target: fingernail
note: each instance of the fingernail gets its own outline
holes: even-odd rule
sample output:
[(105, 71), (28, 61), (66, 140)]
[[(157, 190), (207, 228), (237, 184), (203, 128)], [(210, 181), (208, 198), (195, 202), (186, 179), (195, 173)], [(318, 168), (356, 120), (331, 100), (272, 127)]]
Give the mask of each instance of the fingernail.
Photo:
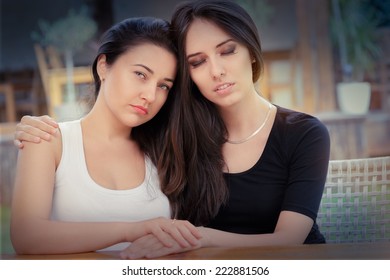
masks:
[(50, 140), (51, 138), (50, 134), (45, 134), (44, 136), (45, 140)]

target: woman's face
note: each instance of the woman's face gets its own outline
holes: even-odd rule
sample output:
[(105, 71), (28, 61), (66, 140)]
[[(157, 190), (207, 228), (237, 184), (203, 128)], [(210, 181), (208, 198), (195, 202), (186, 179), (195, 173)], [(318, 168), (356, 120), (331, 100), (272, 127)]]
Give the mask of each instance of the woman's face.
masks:
[(127, 126), (134, 127), (142, 124), (153, 118), (158, 112), (164, 104), (173, 85), (176, 73), (176, 67), (177, 61), (174, 55), (165, 49), (150, 43), (145, 43), (132, 48), (117, 58), (117, 60), (111, 65), (106, 64), (105, 56), (100, 57), (98, 64), (98, 72), (101, 79), (103, 79), (99, 95), (103, 97), (109, 110), (123, 123)]
[(186, 56), (190, 71), (190, 76), (201, 92), (208, 100), (220, 107), (224, 107), (232, 105), (238, 102), (246, 94), (253, 91), (252, 72), (252, 59), (248, 50), (245, 46), (238, 42), (216, 25), (210, 21), (199, 19), (195, 19), (191, 24), (188, 31), (186, 39)]

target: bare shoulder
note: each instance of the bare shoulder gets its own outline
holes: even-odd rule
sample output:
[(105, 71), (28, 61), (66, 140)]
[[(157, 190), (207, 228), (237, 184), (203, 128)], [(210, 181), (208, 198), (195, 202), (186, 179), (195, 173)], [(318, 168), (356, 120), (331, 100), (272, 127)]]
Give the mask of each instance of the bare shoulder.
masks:
[(43, 140), (39, 143), (25, 142), (23, 150), (21, 150), (20, 154), (25, 154), (26, 156), (35, 158), (39, 158), (43, 157), (49, 160), (50, 158), (54, 159), (58, 164), (61, 157), (62, 145), (62, 141), (61, 132), (59, 128), (57, 133), (53, 134), (48, 142)]

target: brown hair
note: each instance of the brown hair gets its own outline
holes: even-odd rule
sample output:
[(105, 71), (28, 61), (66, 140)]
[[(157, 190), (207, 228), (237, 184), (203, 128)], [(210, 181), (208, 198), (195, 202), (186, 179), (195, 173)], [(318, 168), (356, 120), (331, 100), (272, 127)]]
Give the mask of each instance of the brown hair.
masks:
[(252, 67), (252, 81), (257, 81), (263, 68), (260, 43), (256, 25), (245, 10), (233, 2), (208, 0), (210, 1), (193, 1), (180, 3), (175, 10), (172, 19), (171, 26), (179, 53), (179, 65), (180, 69), (177, 78), (179, 94), (175, 100), (169, 125), (169, 130), (166, 135), (167, 144), (163, 152), (163, 160), (159, 162), (160, 178), (163, 190), (170, 200), (174, 215), (178, 218), (187, 219), (196, 225), (207, 225), (212, 218), (216, 216), (220, 208), (227, 200), (228, 192), (223, 173), (224, 162), (222, 152), (222, 146), (226, 141), (227, 129), (214, 104), (206, 99), (192, 81), (190, 77), (185, 51), (186, 37), (190, 25), (195, 18), (202, 18), (215, 24), (229, 34), (236, 40), (247, 47), (252, 57), (256, 60)]

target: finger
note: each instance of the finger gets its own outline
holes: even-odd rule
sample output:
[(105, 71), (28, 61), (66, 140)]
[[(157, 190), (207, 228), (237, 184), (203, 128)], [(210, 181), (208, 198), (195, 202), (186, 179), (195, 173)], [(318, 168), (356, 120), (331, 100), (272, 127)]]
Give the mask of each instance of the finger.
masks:
[(43, 122), (55, 128), (58, 128), (58, 124), (54, 119), (47, 115), (37, 116), (24, 115), (21, 119), (21, 123), (23, 124), (27, 124), (29, 125), (40, 122)]
[[(181, 245), (183, 247), (187, 247), (191, 245), (194, 246), (199, 244), (199, 240), (202, 236), (200, 232), (197, 228), (187, 221), (176, 221), (175, 218), (171, 224), (176, 225), (177, 233), (176, 231), (170, 232)], [(186, 240), (182, 242), (179, 241), (182, 240)], [(176, 238), (180, 238), (180, 240), (178, 239)]]
[(151, 244), (147, 244), (149, 245), (142, 247), (140, 250), (140, 248), (132, 250), (131, 255), (131, 259), (136, 259), (145, 258), (146, 256), (152, 252), (160, 250), (163, 248), (169, 248), (165, 246), (156, 238), (155, 237)]
[(15, 133), (15, 137), (14, 141), (18, 141), (20, 142), (25, 141), (35, 143), (40, 143), (41, 139), (42, 138), (33, 135), (29, 133), (27, 133), (23, 131), (16, 131)]
[(164, 231), (170, 234), (173, 239), (177, 242), (178, 242), (180, 246), (185, 248), (186, 247), (190, 246), (190, 244), (182, 235), (178, 229), (178, 227), (182, 226), (180, 222), (180, 221), (173, 220), (172, 223), (168, 224), (168, 226), (165, 225), (163, 228)]
[[(165, 246), (170, 247), (172, 246), (172, 243), (167, 240), (167, 235), (165, 234), (168, 234), (177, 242), (183, 247), (187, 247), (191, 245), (189, 244), (181, 234), (177, 228), (178, 227), (187, 225), (188, 222), (182, 223), (185, 221), (180, 221), (175, 219), (173, 220), (168, 219), (164, 218), (159, 218), (155, 220), (154, 219), (152, 224), (155, 225), (151, 227), (151, 231), (149, 231), (149, 233), (153, 233)], [(157, 220), (157, 225), (156, 223)]]
[(20, 141), (16, 139), (13, 141), (15, 146), (19, 149), (23, 149), (24, 145), (23, 142)]
[(188, 251), (200, 248), (200, 243), (195, 246), (193, 246), (185, 248), (180, 247), (178, 243), (175, 243), (174, 246), (170, 247), (164, 247), (156, 248), (153, 250), (151, 250), (145, 254), (144, 258), (156, 258), (171, 254), (175, 253), (179, 253)]
[(140, 256), (138, 251), (135, 251), (133, 252), (135, 257), (138, 258), (151, 258), (147, 256), (154, 254), (152, 253), (154, 252), (159, 252), (165, 250), (163, 249), (168, 249), (172, 250), (172, 248), (181, 248), (179, 244), (175, 243), (176, 244), (172, 247), (167, 247), (162, 244), (156, 237), (154, 241), (154, 242), (146, 247), (144, 247), (142, 251), (142, 256), (141, 254)]
[(197, 238), (197, 239), (201, 239), (203, 236), (200, 230), (198, 229), (200, 228), (198, 228), (189, 222), (187, 222), (190, 227), (189, 227), (191, 234)]
[(197, 238), (197, 239), (201, 239), (203, 237), (199, 229), (193, 225), (189, 222), (187, 221), (183, 221), (187, 228), (193, 236)]
[(190, 245), (195, 246), (199, 244), (199, 238), (192, 233), (194, 232), (191, 232), (191, 228), (183, 227), (178, 228), (178, 229), (180, 233), (187, 242), (189, 242)]
[(127, 248), (121, 252), (120, 256), (125, 259), (135, 259), (144, 258), (146, 254), (147, 254), (154, 250), (158, 250), (165, 246), (152, 234), (151, 235), (145, 236), (136, 240)]
[(58, 128), (59, 127), (57, 122), (54, 119), (47, 115), (43, 115), (45, 116), (37, 117), (38, 118), (39, 118), (46, 123), (51, 126), (55, 128)]
[(58, 128), (58, 125), (53, 119), (46, 115), (46, 116), (35, 117), (29, 116), (23, 116), (21, 120), (21, 123), (17, 125), (17, 129), (25, 127), (33, 127), (41, 130), (49, 134), (55, 134)]
[(154, 250), (147, 253), (146, 253), (144, 257), (150, 259), (161, 257), (166, 255), (171, 254), (175, 252), (172, 248), (164, 247), (158, 250)]
[(168, 233), (163, 230), (159, 227), (156, 227), (152, 232), (152, 233), (159, 241), (163, 243), (163, 245), (169, 247), (173, 246), (173, 244)]
[[(53, 134), (52, 129), (53, 128), (49, 128), (49, 132), (44, 130), (45, 128), (46, 130), (49, 126), (45, 124), (45, 125), (38, 127), (27, 125), (23, 125), (21, 124), (17, 126), (17, 131), (16, 129), (15, 137), (19, 140), (29, 141), (34, 139), (30, 137), (36, 137), (43, 140), (50, 141), (51, 137), (52, 137), (51, 134)], [(24, 138), (19, 138), (22, 137)], [(32, 141), (35, 142), (37, 141)]]
[(152, 250), (146, 253), (144, 257), (149, 259), (154, 258), (156, 258), (171, 254), (176, 253), (183, 252), (193, 249), (191, 248), (182, 248), (177, 244), (178, 245), (169, 248), (167, 247), (162, 247), (158, 249)]

